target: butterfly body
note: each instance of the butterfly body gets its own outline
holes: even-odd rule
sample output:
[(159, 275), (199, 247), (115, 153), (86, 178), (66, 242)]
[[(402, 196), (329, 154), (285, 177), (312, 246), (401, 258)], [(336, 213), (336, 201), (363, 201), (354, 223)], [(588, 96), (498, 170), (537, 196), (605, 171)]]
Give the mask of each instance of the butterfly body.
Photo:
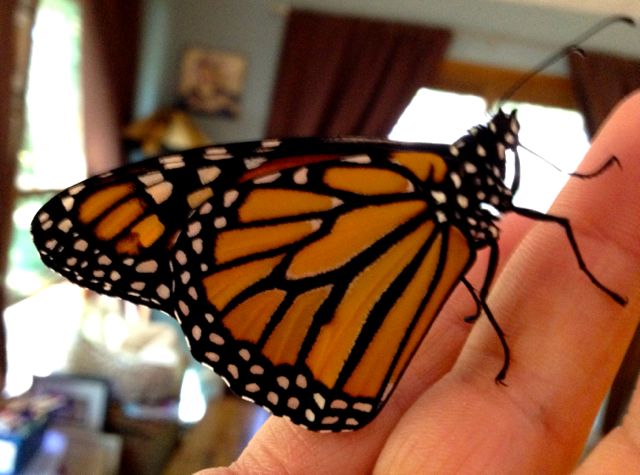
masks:
[(508, 347), (485, 302), (497, 260), (498, 214), (515, 209), (511, 201), (518, 174), (510, 187), (504, 184), (506, 151), (516, 151), (518, 126), (515, 115), (498, 112), (486, 126), (477, 126), (453, 145), (415, 144), (354, 138), (334, 139), (290, 139), (212, 146), (132, 164), (72, 187), (52, 199), (34, 218), (31, 232), (44, 262), (72, 281), (96, 291), (160, 309), (179, 320), (195, 359), (214, 369), (237, 394), (310, 429), (325, 431), (354, 430), (367, 424), (380, 412), (448, 296), (475, 260), (477, 250), (488, 245), (495, 257), (476, 302), (487, 314), (506, 350), (502, 378), (508, 365)]

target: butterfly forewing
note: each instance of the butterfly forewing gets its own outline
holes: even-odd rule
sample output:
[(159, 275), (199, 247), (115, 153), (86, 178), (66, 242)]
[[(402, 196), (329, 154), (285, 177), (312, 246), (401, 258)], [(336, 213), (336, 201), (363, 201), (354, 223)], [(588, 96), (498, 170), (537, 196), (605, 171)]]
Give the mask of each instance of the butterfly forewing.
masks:
[(214, 368), (238, 394), (311, 429), (336, 431), (354, 429), (368, 423), (380, 410), (446, 298), (474, 257), (466, 236), (454, 226), (437, 222), (427, 189), (445, 178), (446, 164), (438, 153), (416, 150), (390, 150), (383, 144), (333, 144), (324, 144), (326, 154), (309, 156), (289, 150), (286, 157), (275, 159), (241, 175), (235, 185), (214, 196), (195, 211), (176, 240), (173, 260), (176, 312), (196, 358)]
[[(169, 253), (177, 234), (183, 227), (192, 209), (196, 208), (212, 196), (216, 187), (222, 187), (220, 180), (230, 180), (247, 169), (242, 161), (227, 160), (230, 154), (215, 148), (194, 149), (183, 155), (171, 155), (146, 160), (82, 182), (63, 191), (47, 203), (34, 218), (31, 228), (35, 243), (45, 263), (71, 281), (93, 290), (171, 312), (170, 300), (172, 281), (169, 265)], [(246, 147), (255, 148), (257, 144), (245, 144)]]

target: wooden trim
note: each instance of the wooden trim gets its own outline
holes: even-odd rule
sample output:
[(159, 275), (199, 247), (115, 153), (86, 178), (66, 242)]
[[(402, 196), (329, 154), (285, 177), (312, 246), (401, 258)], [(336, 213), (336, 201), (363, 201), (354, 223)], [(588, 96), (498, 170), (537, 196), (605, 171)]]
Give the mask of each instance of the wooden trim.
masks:
[[(528, 73), (526, 72), (455, 61), (445, 61), (442, 65), (438, 76), (430, 87), (453, 91), (478, 95), (486, 98), (490, 104), (494, 103), (519, 80)], [(578, 108), (573, 92), (570, 79), (564, 77), (539, 74), (530, 79), (515, 95), (512, 99), (523, 102), (528, 102), (572, 109)]]

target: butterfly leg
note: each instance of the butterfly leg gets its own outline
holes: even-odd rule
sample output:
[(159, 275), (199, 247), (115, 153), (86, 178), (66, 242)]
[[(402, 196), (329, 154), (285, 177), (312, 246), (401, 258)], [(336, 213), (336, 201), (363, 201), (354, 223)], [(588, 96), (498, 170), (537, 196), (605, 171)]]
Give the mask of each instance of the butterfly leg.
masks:
[[(489, 261), (487, 265), (487, 269), (481, 289), (479, 293), (480, 300), (486, 301), (489, 289), (494, 278), (498, 263), (499, 255), (499, 250), (496, 242), (494, 241), (489, 243), (490, 250)], [(472, 323), (476, 321), (480, 315), (481, 307), (476, 300), (476, 311), (471, 315), (464, 318), (464, 321), (468, 323)], [(465, 284), (472, 294), (476, 294), (477, 290), (471, 286), (469, 282), (464, 279)]]
[(570, 176), (582, 179), (588, 179), (596, 177), (605, 172), (609, 168), (614, 165), (616, 165), (621, 168), (621, 164), (617, 157), (612, 156), (603, 164), (599, 168), (592, 172), (586, 173), (582, 173), (574, 172), (569, 174)]
[[(583, 259), (573, 232), (570, 222), (568, 218), (547, 214), (538, 211), (525, 208), (521, 208), (514, 206), (512, 211), (523, 216), (539, 221), (552, 222), (560, 225), (564, 230), (578, 262), (579, 267), (588, 277), (594, 285), (605, 293), (617, 303), (623, 306), (627, 304), (627, 299), (603, 285), (589, 270)], [(608, 166), (606, 163), (603, 169)], [(610, 160), (608, 163), (614, 163)]]
[(490, 251), (487, 269), (482, 286), (479, 292), (474, 288), (466, 278), (461, 279), (462, 283), (467, 287), (476, 305), (476, 312), (472, 315), (465, 318), (465, 321), (471, 323), (477, 320), (481, 311), (484, 311), (490, 323), (494, 329), (503, 348), (504, 358), (503, 366), (496, 376), (495, 382), (502, 384), (506, 376), (510, 362), (510, 350), (504, 333), (492, 313), (486, 302), (489, 290), (495, 276), (499, 260), (499, 249), (497, 241), (491, 241), (489, 244)]
[(477, 306), (483, 310), (498, 337), (503, 349), (504, 359), (503, 365), (495, 378), (496, 383), (503, 384), (510, 364), (510, 350), (504, 333), (492, 313), (486, 302), (477, 292), (465, 278), (461, 279), (463, 283), (469, 290)]

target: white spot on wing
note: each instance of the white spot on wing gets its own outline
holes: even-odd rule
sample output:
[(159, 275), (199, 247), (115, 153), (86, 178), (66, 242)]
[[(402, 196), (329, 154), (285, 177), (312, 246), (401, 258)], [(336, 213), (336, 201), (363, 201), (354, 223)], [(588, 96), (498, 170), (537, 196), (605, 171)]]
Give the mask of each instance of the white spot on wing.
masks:
[(342, 161), (345, 162), (360, 164), (367, 164), (371, 163), (371, 157), (365, 154), (360, 154), (362, 155), (357, 155), (345, 157)]
[(320, 409), (323, 409), (325, 406), (326, 401), (324, 397), (320, 394), (318, 393), (314, 393), (313, 398), (316, 403)]
[(456, 188), (460, 188), (461, 184), (461, 179), (459, 175), (455, 172), (451, 172), (450, 175), (451, 180)]
[(153, 199), (157, 204), (160, 204), (167, 200), (172, 194), (173, 185), (169, 181), (164, 181), (150, 187), (145, 190)]
[(73, 197), (71, 196), (66, 196), (61, 199), (62, 204), (66, 211), (70, 211), (73, 207), (73, 205), (75, 201)]
[(221, 336), (215, 333), (211, 333), (209, 336), (209, 340), (213, 343), (217, 345), (223, 345), (225, 342), (224, 338)]
[(73, 248), (75, 249), (82, 252), (86, 251), (88, 248), (88, 244), (87, 240), (79, 239), (74, 243)]
[(205, 215), (211, 212), (213, 208), (212, 204), (208, 202), (207, 202), (200, 207), (199, 211), (200, 215)]
[(250, 372), (253, 374), (259, 375), (264, 373), (264, 369), (262, 366), (258, 365), (254, 365), (250, 367)]
[(184, 167), (185, 163), (183, 157), (180, 155), (168, 155), (170, 156), (160, 157), (159, 161), (165, 169), (172, 169)]
[(261, 146), (264, 148), (274, 148), (278, 147), (281, 143), (282, 142), (278, 139), (266, 139), (261, 142)]
[(139, 181), (143, 183), (146, 187), (150, 187), (154, 185), (158, 184), (164, 181), (164, 177), (162, 173), (158, 171), (153, 171), (138, 177)]
[(71, 195), (75, 195), (81, 192), (85, 187), (85, 185), (83, 184), (79, 184), (69, 188), (68, 193)]
[(197, 172), (202, 185), (205, 185), (215, 180), (220, 174), (220, 169), (216, 166), (210, 166), (208, 167), (199, 168)]
[(373, 407), (370, 403), (356, 402), (353, 406), (354, 409), (363, 412), (367, 412), (367, 413), (372, 411)]
[(460, 207), (464, 209), (466, 209), (467, 208), (469, 203), (467, 197), (463, 195), (459, 194), (458, 196), (457, 194), (457, 201)]
[(193, 222), (189, 223), (188, 228), (187, 235), (192, 238), (196, 236), (201, 232), (202, 226), (200, 222), (198, 221), (191, 221)]
[(306, 167), (302, 167), (294, 172), (293, 177), (293, 179), (296, 184), (303, 185), (307, 183), (308, 179), (308, 170)]
[(143, 282), (138, 281), (132, 283), (131, 286), (134, 290), (141, 291), (144, 289), (146, 284)]
[(231, 189), (233, 190), (228, 190), (224, 195), (224, 206), (227, 207), (231, 206), (235, 201), (238, 197), (238, 192), (239, 191)]
[(68, 218), (64, 218), (58, 225), (58, 228), (62, 231), (66, 233), (73, 227), (72, 223)]
[(289, 381), (287, 377), (283, 376), (278, 376), (276, 380), (277, 384), (284, 389), (288, 389), (289, 385)]
[(152, 273), (158, 270), (158, 265), (157, 261), (153, 260), (148, 260), (143, 262), (142, 262), (135, 267), (136, 271), (140, 273)]
[(206, 149), (204, 155), (206, 159), (213, 160), (230, 158), (232, 156), (228, 152), (226, 148), (222, 147), (211, 147)]
[(227, 369), (230, 374), (234, 379), (238, 379), (239, 375), (238, 367), (232, 364), (227, 365)]
[(170, 294), (170, 290), (169, 287), (164, 284), (160, 284), (156, 290), (157, 295), (161, 298), (165, 300), (169, 298)]
[(184, 266), (187, 262), (187, 257), (183, 250), (178, 250), (176, 253), (176, 259), (178, 262), (180, 264)]
[(431, 192), (431, 194), (434, 199), (438, 204), (442, 204), (446, 202), (446, 195), (445, 193), (440, 191), (435, 190)]
[(227, 223), (226, 218), (222, 216), (220, 217), (215, 218), (214, 223), (215, 228), (220, 229), (225, 227)]
[(244, 159), (244, 163), (246, 168), (249, 170), (254, 169), (258, 167), (268, 160), (262, 157), (255, 157), (253, 158), (248, 158)]
[(349, 407), (346, 402), (341, 399), (337, 399), (333, 401), (331, 401), (331, 409), (345, 409), (348, 407)]
[(275, 392), (271, 391), (267, 394), (267, 399), (271, 404), (276, 405), (277, 405), (279, 400), (278, 396)]

